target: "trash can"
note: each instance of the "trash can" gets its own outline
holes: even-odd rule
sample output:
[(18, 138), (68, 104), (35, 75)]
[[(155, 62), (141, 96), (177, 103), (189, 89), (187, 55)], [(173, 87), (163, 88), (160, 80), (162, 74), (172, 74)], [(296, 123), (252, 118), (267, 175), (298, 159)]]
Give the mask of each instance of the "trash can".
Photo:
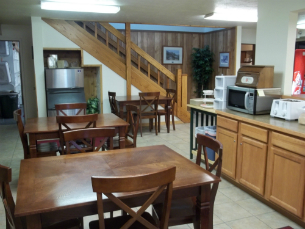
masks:
[[(207, 136), (216, 139), (216, 126), (203, 126), (199, 127), (196, 127), (195, 130), (195, 137), (197, 137), (197, 133), (206, 135)], [(212, 161), (215, 161), (215, 152), (211, 149), (207, 147), (206, 146), (207, 156), (208, 154), (208, 159)]]
[(17, 110), (18, 108), (18, 93), (14, 92), (0, 92), (0, 112), (1, 118), (5, 119), (9, 119), (14, 117), (13, 114), (14, 110)]

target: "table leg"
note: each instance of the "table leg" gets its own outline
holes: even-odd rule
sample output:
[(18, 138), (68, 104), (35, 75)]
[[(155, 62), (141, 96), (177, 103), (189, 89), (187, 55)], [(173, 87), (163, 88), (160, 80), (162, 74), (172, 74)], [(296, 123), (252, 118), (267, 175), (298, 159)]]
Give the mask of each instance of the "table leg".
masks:
[(119, 141), (120, 149), (126, 148), (125, 147), (125, 131), (126, 127), (122, 127), (124, 126), (120, 127), (119, 128)]
[(27, 228), (36, 229), (40, 229), (42, 228), (40, 215), (39, 214), (37, 215), (31, 215), (26, 217)]
[[(170, 133), (170, 110), (168, 108), (170, 105), (170, 101), (167, 101), (166, 108), (167, 122), (166, 121), (167, 128), (167, 132)], [(173, 110), (173, 114), (174, 116), (174, 112)]]
[(212, 229), (214, 225), (210, 225), (210, 214), (212, 214), (214, 213), (210, 211), (210, 185), (206, 185), (201, 187), (201, 192), (200, 196), (197, 196), (196, 205), (196, 219), (194, 225), (194, 229)]
[(190, 159), (193, 159), (193, 153), (192, 155), (193, 145), (193, 135), (194, 137), (193, 133), (194, 135), (193, 130), (193, 110), (195, 109), (191, 108), (190, 117)]
[(36, 135), (34, 134), (29, 134), (29, 150), (30, 155), (28, 155), (30, 159), (31, 158), (36, 158), (37, 156), (37, 148), (36, 144), (37, 140), (36, 139)]

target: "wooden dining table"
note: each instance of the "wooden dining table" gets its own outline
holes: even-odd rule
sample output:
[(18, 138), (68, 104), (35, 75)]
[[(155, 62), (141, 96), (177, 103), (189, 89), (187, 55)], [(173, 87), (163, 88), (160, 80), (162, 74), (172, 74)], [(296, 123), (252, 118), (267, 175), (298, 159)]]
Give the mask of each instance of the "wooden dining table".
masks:
[[(209, 222), (209, 214), (213, 214), (210, 210), (210, 184), (220, 182), (219, 178), (196, 164), (177, 153), (164, 145), (133, 148), (69, 155), (65, 155), (58, 157), (50, 157), (26, 159), (21, 161), (16, 203), (15, 212), (16, 217), (26, 217), (27, 228), (36, 229), (42, 229), (42, 224), (56, 220), (65, 220), (97, 214), (97, 200), (96, 193), (93, 192), (91, 182), (91, 176), (121, 176), (151, 173), (172, 166), (176, 166), (176, 177), (173, 183), (173, 199), (179, 199), (193, 196), (197, 196), (197, 228), (208, 228)], [(149, 196), (155, 191), (151, 189), (142, 191), (125, 193), (116, 193), (125, 203), (132, 207), (141, 206)], [(106, 198), (104, 200), (104, 212), (118, 210), (115, 204), (114, 204)], [(162, 195), (156, 202), (163, 202)]]
[[(24, 129), (24, 133), (29, 134), (29, 139), (30, 157), (32, 158), (37, 157), (37, 150), (36, 145), (38, 140), (57, 139), (59, 138), (59, 127), (56, 121), (56, 117), (41, 117), (37, 118), (33, 118), (27, 119)], [(122, 119), (111, 113), (108, 114), (99, 114), (98, 119), (96, 123), (96, 127), (103, 128), (112, 127), (116, 128), (116, 130), (119, 134), (120, 148), (125, 148), (125, 129), (130, 124)], [(72, 129), (83, 128), (83, 125), (79, 124), (68, 124)]]
[[(123, 117), (124, 110), (124, 106), (125, 108), (127, 104), (136, 105), (140, 105), (140, 96), (138, 95), (132, 95), (130, 96), (116, 96), (116, 100), (119, 108), (119, 113), (120, 117)], [(160, 95), (159, 98), (159, 104), (164, 104), (166, 112), (167, 120), (170, 120), (170, 110), (166, 108), (169, 107), (171, 102), (172, 98)], [(170, 133), (170, 122), (167, 122), (167, 132)], [(150, 101), (154, 99), (155, 97), (152, 96), (150, 100), (148, 96), (146, 99), (148, 101)], [(147, 104), (142, 104), (145, 105)]]

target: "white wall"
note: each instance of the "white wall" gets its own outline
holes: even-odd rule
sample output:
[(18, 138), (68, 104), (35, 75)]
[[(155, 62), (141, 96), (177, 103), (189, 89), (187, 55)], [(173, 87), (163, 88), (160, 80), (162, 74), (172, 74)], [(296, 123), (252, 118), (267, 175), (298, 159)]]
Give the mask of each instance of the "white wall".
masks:
[(292, 77), (293, 73), (294, 53), (296, 34), (296, 26), (298, 15), (297, 11), (305, 9), (305, 4), (304, 0), (291, 0), (287, 1), (265, 0), (258, 0), (258, 17), (256, 43), (256, 65), (274, 65), (274, 87), (281, 87), (284, 94), (291, 94)]
[(244, 44), (256, 44), (256, 28), (242, 28), (242, 34), (241, 43)]
[[(32, 26), (33, 34), (34, 52), (36, 81), (37, 89), (39, 86), (39, 90), (37, 90), (38, 103), (38, 107), (39, 117), (44, 117), (47, 115), (46, 110), (45, 83), (44, 75), (43, 52), (43, 48), (80, 48), (77, 45), (61, 34), (54, 29), (43, 21), (42, 21), (40, 17), (32, 17)], [(113, 91), (117, 93), (117, 96), (126, 95), (126, 80), (121, 77), (88, 53), (84, 50), (83, 55), (84, 65), (102, 65), (102, 69), (103, 109), (103, 113), (111, 113), (108, 97), (108, 91)], [(133, 95), (137, 95), (139, 92), (139, 90), (133, 86), (131, 92)]]
[(34, 68), (32, 56), (32, 35), (31, 26), (21, 25), (13, 25), (1, 24), (2, 35), (0, 35), (0, 40), (13, 40), (20, 41), (20, 57), (21, 61), (20, 61), (22, 77), (22, 87), (24, 99), (24, 110), (26, 118), (30, 118), (37, 117), (37, 109), (35, 87), (35, 81)]

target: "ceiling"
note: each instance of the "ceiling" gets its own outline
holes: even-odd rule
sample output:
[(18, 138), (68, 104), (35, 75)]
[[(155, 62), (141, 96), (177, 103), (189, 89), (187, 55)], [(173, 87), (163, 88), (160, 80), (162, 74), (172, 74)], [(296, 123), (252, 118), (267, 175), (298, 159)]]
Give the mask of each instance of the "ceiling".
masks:
[(209, 20), (203, 20), (203, 15), (216, 11), (227, 10), (257, 11), (257, 0), (193, 0), (189, 1), (183, 0), (93, 0), (103, 4), (119, 5), (122, 9), (116, 14), (108, 14), (86, 13), (58, 11), (49, 11), (40, 9), (40, 0), (0, 0), (0, 24), (30, 24), (31, 20), (30, 17), (33, 16), (71, 20), (87, 20), (113, 22), (124, 22), (150, 24), (177, 25), (188, 25), (214, 27), (231, 27), (239, 25), (246, 27), (256, 27), (256, 23), (234, 22), (215, 21)]

